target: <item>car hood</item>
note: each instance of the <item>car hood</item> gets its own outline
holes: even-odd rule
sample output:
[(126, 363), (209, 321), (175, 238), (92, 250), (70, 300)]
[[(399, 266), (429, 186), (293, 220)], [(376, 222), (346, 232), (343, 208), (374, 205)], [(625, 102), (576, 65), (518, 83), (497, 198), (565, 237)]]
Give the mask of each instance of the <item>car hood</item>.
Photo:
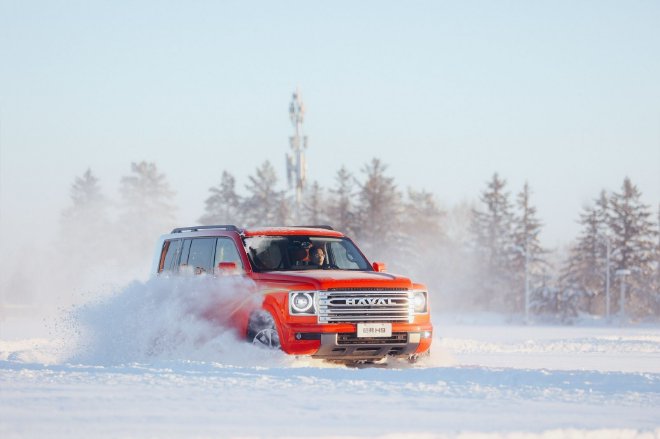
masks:
[(275, 286), (292, 286), (297, 283), (301, 287), (321, 290), (334, 289), (358, 289), (362, 288), (367, 289), (376, 288), (380, 289), (399, 288), (410, 289), (413, 285), (409, 278), (389, 273), (340, 270), (307, 270), (303, 271), (296, 271), (255, 273), (255, 280), (260, 280)]

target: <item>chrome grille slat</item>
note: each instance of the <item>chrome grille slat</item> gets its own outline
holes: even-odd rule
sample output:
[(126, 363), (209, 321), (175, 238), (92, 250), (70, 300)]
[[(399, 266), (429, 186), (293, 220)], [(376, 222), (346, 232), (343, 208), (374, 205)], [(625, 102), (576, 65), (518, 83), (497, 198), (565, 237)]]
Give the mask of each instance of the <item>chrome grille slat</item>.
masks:
[[(408, 314), (407, 308), (404, 310), (398, 311), (394, 311), (390, 309), (361, 308), (339, 309), (334, 308), (331, 312), (335, 314), (356, 314), (360, 313), (367, 314), (388, 314), (393, 313), (400, 314), (402, 313), (406, 315)], [(321, 307), (322, 310), (328, 307)]]
[[(366, 290), (364, 291), (356, 291), (352, 292), (346, 291), (331, 291), (333, 292), (328, 291), (328, 293), (332, 295), (332, 297), (340, 297), (349, 296), (351, 297), (356, 295), (356, 293), (361, 294), (372, 294), (376, 293), (380, 296), (395, 296), (400, 297), (402, 294), (402, 292), (396, 291), (376, 291)], [(407, 297), (407, 293), (406, 291), (404, 297)]]
[(408, 291), (408, 289), (403, 287), (386, 288), (376, 287), (371, 288), (359, 287), (355, 287), (353, 288), (333, 288), (326, 290), (333, 292), (353, 292), (358, 291), (356, 292), (371, 291)]
[(414, 306), (407, 290), (380, 290), (364, 289), (362, 290), (341, 291), (331, 290), (319, 291), (318, 297), (319, 323), (355, 322), (412, 322), (414, 317)]

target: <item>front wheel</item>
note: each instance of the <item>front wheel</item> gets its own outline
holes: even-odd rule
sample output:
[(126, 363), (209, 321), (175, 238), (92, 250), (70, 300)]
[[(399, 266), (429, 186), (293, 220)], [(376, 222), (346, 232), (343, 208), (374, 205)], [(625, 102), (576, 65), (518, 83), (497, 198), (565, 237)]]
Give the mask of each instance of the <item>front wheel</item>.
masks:
[(253, 314), (250, 318), (248, 325), (247, 337), (253, 344), (270, 349), (280, 349), (281, 345), (274, 319), (270, 313), (262, 310)]
[(418, 362), (421, 358), (426, 358), (430, 357), (430, 349), (425, 352), (420, 354), (413, 354), (408, 357), (408, 361), (410, 364), (414, 364)]

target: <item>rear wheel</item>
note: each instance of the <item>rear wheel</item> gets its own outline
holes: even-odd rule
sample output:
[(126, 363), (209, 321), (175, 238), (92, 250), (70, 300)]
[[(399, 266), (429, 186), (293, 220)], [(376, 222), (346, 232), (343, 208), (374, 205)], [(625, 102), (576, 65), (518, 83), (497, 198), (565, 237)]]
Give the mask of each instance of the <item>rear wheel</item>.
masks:
[(259, 311), (251, 315), (248, 326), (248, 331), (247, 333), (248, 341), (250, 341), (255, 345), (271, 349), (280, 349), (281, 346), (279, 336), (275, 324), (275, 320), (269, 312), (265, 311)]

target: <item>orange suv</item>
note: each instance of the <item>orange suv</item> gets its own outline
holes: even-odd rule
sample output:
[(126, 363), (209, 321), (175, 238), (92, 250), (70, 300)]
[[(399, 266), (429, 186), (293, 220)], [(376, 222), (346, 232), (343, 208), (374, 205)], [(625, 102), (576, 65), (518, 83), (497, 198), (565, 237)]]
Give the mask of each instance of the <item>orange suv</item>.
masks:
[[(350, 238), (328, 226), (309, 226), (242, 229), (232, 225), (177, 228), (159, 240), (152, 270), (157, 274), (186, 273), (241, 276), (252, 281), (247, 283), (246, 300), (241, 300), (230, 313), (232, 326), (243, 336), (253, 343), (281, 349), (287, 353), (343, 362), (372, 362), (391, 356), (414, 360), (429, 351), (432, 337), (428, 291), (424, 285), (412, 282), (409, 278), (385, 272), (385, 265), (377, 262), (371, 264)], [(263, 301), (248, 300), (255, 295), (263, 297)]]

